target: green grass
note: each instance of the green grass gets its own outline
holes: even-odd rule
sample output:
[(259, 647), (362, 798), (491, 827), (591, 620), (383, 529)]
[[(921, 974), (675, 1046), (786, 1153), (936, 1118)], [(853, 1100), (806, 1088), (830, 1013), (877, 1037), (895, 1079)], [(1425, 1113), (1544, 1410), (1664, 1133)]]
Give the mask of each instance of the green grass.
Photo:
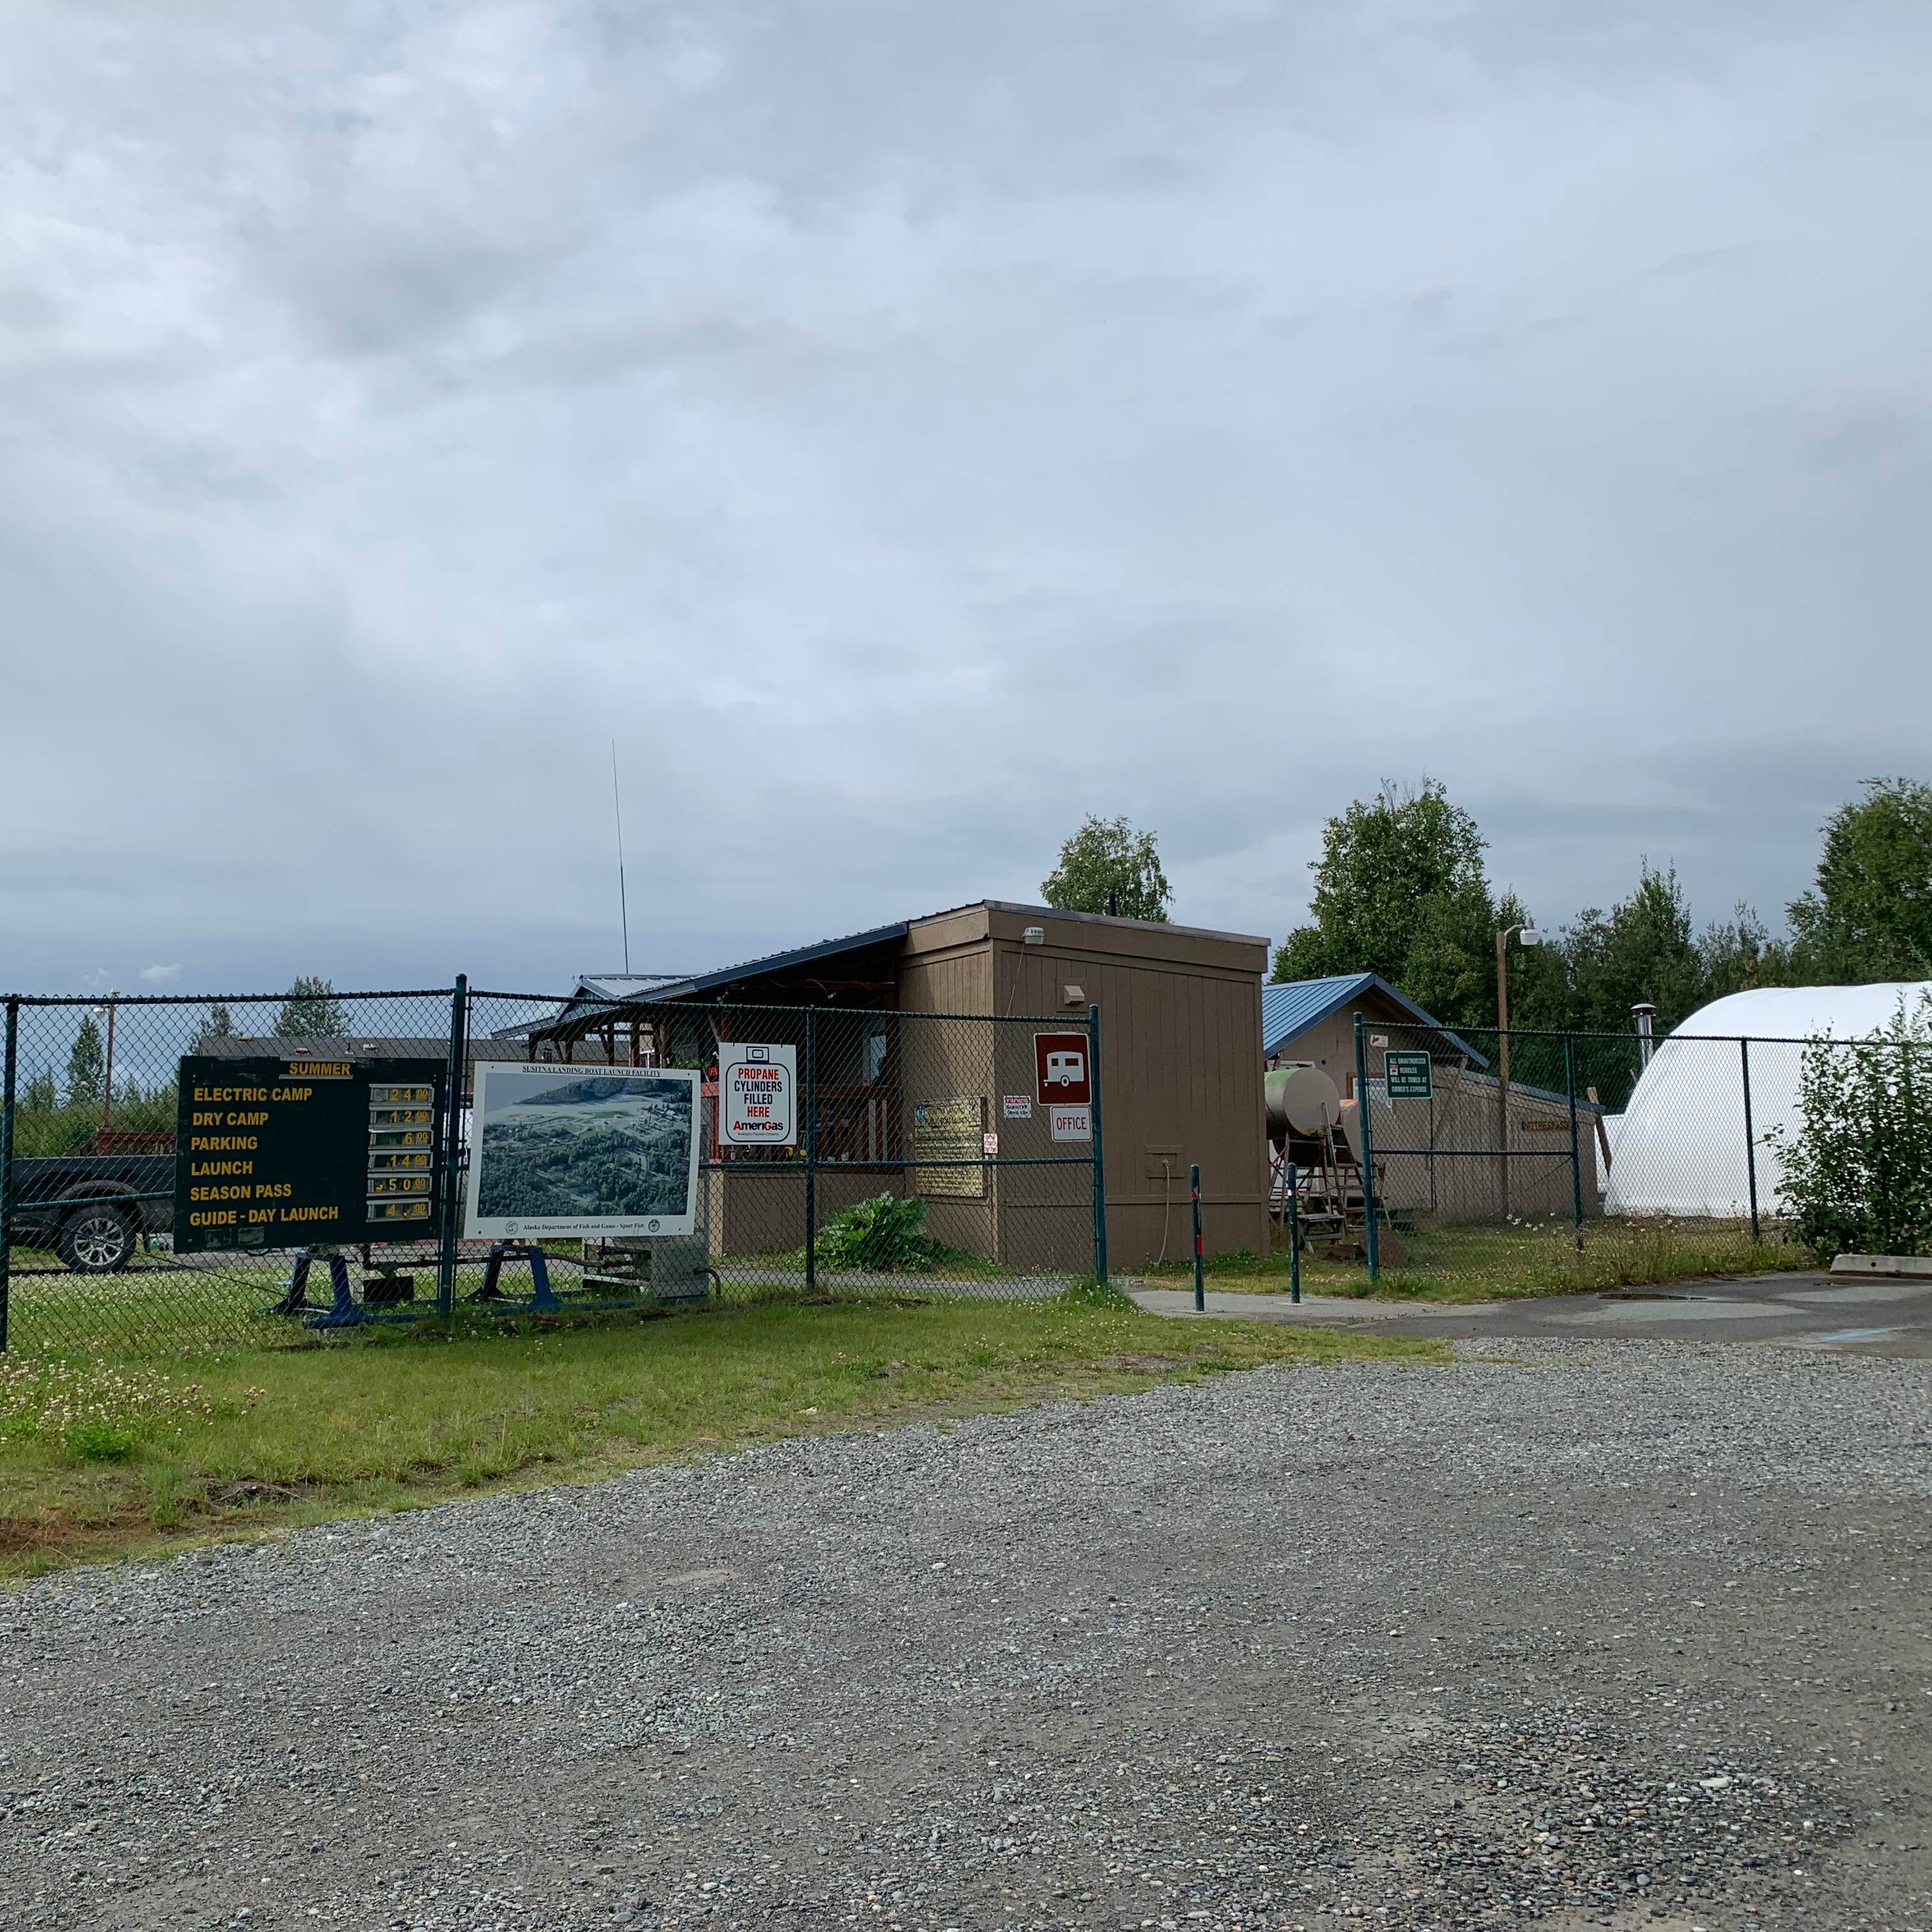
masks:
[[(13, 1347), (159, 1358), (242, 1346), (259, 1349), (312, 1346), (316, 1336), (301, 1321), (266, 1312), (284, 1294), (292, 1262), (286, 1252), (257, 1259), (226, 1252), (206, 1262), (157, 1250), (116, 1274), (89, 1276), (68, 1270), (51, 1254), (15, 1249), (10, 1338)], [(1011, 1277), (1011, 1270), (964, 1255), (924, 1270), (884, 1274), (818, 1264), (820, 1289), (864, 1297), (896, 1292), (933, 1295)], [(796, 1298), (805, 1288), (802, 1250), (722, 1260), (722, 1299), (729, 1302)], [(619, 1292), (580, 1287), (577, 1242), (550, 1244), (552, 1289), (566, 1303), (621, 1300)], [(400, 1262), (415, 1276), (418, 1300), (394, 1312), (399, 1321), (426, 1312), (434, 1297), (436, 1264), (434, 1256)], [(318, 1312), (331, 1300), (328, 1263), (317, 1260), (310, 1269), (307, 1294)], [(502, 1286), (514, 1300), (527, 1300), (532, 1288), (528, 1267), (518, 1262), (506, 1268)], [(483, 1282), (482, 1264), (467, 1260), (458, 1270), (455, 1293), (459, 1304)], [(467, 1318), (482, 1329), (494, 1325), (496, 1318), (475, 1310)], [(351, 1280), (360, 1281), (365, 1270), (352, 1258)]]
[(615, 1470), (794, 1435), (886, 1426), (1148, 1386), (1278, 1362), (1318, 1364), (1372, 1356), (1435, 1359), (1432, 1346), (1356, 1334), (1240, 1323), (1185, 1325), (1148, 1316), (1093, 1285), (1056, 1301), (791, 1303), (515, 1332), (442, 1335), (423, 1328), (369, 1331), (307, 1349), (232, 1350), (170, 1364), (29, 1352), (0, 1366), (0, 1575), (25, 1576), (72, 1562), (158, 1552), (182, 1544), (434, 1501), (478, 1490), (589, 1479)]
[[(1400, 1258), (1384, 1254), (1378, 1282), (1371, 1288), (1364, 1262), (1304, 1256), (1301, 1282), (1306, 1294), (1464, 1302), (1576, 1292), (1788, 1270), (1815, 1265), (1810, 1256), (1767, 1227), (1763, 1238), (1754, 1240), (1748, 1222), (1600, 1219), (1586, 1222), (1581, 1244), (1568, 1220), (1417, 1229), (1399, 1234)], [(1265, 1257), (1248, 1252), (1210, 1257), (1205, 1269), (1212, 1286), (1226, 1292), (1284, 1293), (1288, 1286), (1289, 1257), (1284, 1244)], [(1190, 1262), (1139, 1271), (1152, 1280), (1191, 1280)]]

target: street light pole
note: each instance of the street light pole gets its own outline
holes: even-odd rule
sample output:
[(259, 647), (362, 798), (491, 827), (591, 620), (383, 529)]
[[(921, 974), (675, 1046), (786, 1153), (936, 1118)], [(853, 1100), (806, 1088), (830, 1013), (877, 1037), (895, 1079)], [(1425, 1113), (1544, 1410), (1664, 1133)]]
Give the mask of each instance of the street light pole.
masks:
[(1510, 1213), (1510, 1126), (1509, 1108), (1510, 1048), (1508, 996), (1508, 943), (1510, 938), (1520, 936), (1522, 944), (1532, 947), (1540, 944), (1542, 935), (1532, 924), (1524, 923), (1498, 931), (1496, 935), (1498, 1060), (1499, 1173), (1502, 1215), (1506, 1221)]

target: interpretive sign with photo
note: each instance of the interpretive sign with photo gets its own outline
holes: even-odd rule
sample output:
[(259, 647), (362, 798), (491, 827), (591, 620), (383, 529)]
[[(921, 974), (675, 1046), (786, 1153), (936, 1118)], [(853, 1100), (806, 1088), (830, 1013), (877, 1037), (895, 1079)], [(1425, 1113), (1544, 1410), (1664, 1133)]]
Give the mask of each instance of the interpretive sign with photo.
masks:
[(690, 1234), (694, 1230), (700, 1076), (694, 1070), (660, 1068), (597, 1070), (542, 1064), (482, 1063), (476, 1067), (471, 1162), (466, 1199), (465, 1232), (473, 1238)]

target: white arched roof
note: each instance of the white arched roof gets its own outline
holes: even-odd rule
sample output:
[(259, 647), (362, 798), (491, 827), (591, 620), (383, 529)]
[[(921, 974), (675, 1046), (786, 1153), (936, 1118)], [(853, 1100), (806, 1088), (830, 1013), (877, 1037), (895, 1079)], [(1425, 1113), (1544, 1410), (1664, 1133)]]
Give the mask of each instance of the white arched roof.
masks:
[[(1612, 1213), (1740, 1218), (1749, 1213), (1753, 1152), (1760, 1210), (1774, 1211), (1783, 1174), (1778, 1138), (1796, 1128), (1798, 1088), (1805, 1040), (1825, 1036), (1846, 1040), (1871, 1036), (1891, 1023), (1903, 1000), (1910, 1011), (1932, 991), (1932, 982), (1753, 989), (1724, 997), (1701, 1009), (1659, 1043), (1612, 1134), (1612, 1155), (1605, 1205)], [(1750, 1143), (1746, 1136), (1744, 1072), (1748, 1056), (1750, 1086)]]

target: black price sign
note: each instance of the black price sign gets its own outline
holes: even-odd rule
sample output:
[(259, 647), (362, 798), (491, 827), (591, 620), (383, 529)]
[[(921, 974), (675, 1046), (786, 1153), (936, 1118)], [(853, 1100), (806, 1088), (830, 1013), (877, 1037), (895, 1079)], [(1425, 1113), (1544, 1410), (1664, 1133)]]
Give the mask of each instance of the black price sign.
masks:
[(434, 1230), (439, 1199), (445, 1066), (435, 1060), (358, 1060), (190, 1056), (180, 1061), (173, 1234), (177, 1252), (422, 1239)]

